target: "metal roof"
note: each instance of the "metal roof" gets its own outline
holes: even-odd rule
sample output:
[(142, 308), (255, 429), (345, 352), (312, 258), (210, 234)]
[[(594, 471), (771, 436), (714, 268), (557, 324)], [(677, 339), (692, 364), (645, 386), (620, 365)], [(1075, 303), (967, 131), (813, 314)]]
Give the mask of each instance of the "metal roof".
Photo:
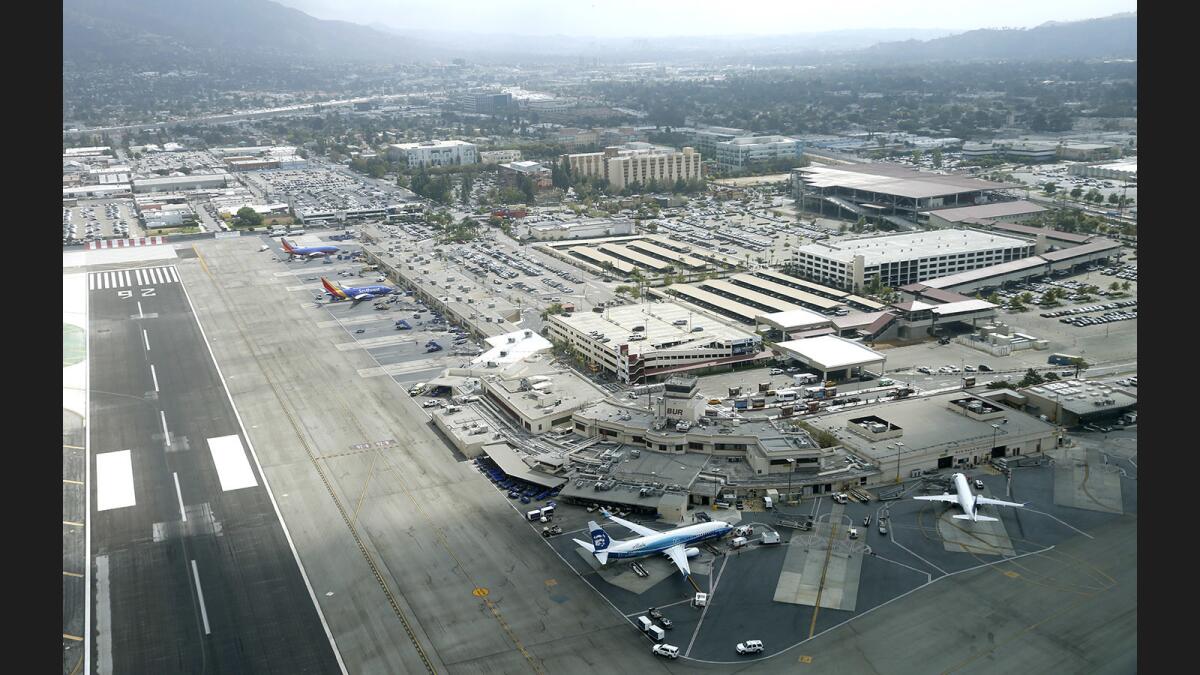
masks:
[(1095, 253), (1107, 251), (1120, 248), (1122, 244), (1111, 240), (1103, 239), (1075, 247), (1044, 253), (1040, 257), (1051, 262), (1056, 262)]
[(873, 163), (864, 165), (812, 166), (796, 170), (805, 183), (814, 187), (838, 187), (914, 199), (1000, 189), (1020, 186), (1016, 184), (991, 182), (965, 176), (935, 174), (916, 171), (899, 165), (883, 163)]
[(969, 218), (978, 218), (985, 219), (1044, 212), (1045, 208), (1024, 200), (1001, 202), (963, 207), (942, 209), (923, 212), (924, 214), (937, 217), (950, 222), (960, 222)]
[[(736, 282), (744, 282), (760, 288), (766, 289), (784, 296), (798, 303), (811, 305), (821, 309), (832, 309), (837, 307), (842, 303), (798, 289), (780, 284), (749, 274), (739, 274), (730, 278)], [(756, 295), (761, 295), (756, 292), (752, 291)]]
[(804, 308), (797, 304), (776, 298), (738, 285), (728, 281), (720, 280), (709, 280), (701, 283), (708, 288), (726, 292), (738, 298), (762, 305), (774, 311), (786, 311)]
[(785, 285), (795, 285), (825, 294), (834, 298), (843, 298), (851, 294), (841, 290), (806, 280), (776, 271), (764, 269), (755, 271), (755, 275), (771, 279)]
[(716, 307), (721, 310), (727, 312), (748, 322), (754, 322), (757, 315), (761, 314), (761, 310), (751, 307), (703, 289), (694, 286), (675, 284), (666, 289), (677, 293), (687, 299), (693, 300)]
[(881, 362), (886, 359), (885, 355), (855, 342), (831, 335), (816, 337), (779, 343), (777, 347), (802, 361), (828, 371)]

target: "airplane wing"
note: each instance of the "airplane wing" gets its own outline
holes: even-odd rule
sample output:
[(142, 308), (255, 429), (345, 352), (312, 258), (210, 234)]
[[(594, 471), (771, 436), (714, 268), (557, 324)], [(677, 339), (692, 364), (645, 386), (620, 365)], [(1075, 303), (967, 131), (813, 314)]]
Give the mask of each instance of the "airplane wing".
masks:
[(650, 528), (616, 517), (605, 511), (604, 514), (608, 519), (621, 525), (641, 536), (653, 536), (661, 533)]
[(667, 548), (664, 552), (680, 570), (684, 576), (690, 576), (690, 568), (685, 548), (682, 544)]
[(956, 495), (946, 493), (941, 495), (914, 496), (912, 499), (930, 501), (938, 501), (950, 503), (958, 503), (958, 499)]
[(375, 296), (370, 293), (361, 293), (354, 296), (354, 300), (359, 301), (370, 299)]
[(981, 496), (976, 496), (976, 504), (984, 504), (1001, 506), (1020, 507), (1024, 507), (1025, 504), (992, 499)]

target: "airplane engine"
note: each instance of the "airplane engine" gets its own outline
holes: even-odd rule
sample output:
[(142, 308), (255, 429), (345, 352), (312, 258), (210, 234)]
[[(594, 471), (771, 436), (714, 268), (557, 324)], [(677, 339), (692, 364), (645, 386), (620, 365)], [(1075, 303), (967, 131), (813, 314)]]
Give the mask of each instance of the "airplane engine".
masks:
[(686, 548), (685, 551), (687, 558), (692, 558), (698, 556), (700, 552), (699, 548), (695, 547)]

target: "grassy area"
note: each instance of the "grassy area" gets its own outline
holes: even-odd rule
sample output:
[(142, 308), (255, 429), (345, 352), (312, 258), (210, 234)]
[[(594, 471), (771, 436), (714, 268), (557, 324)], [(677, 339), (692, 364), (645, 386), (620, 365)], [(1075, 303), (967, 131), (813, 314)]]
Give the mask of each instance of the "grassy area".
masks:
[(63, 366), (64, 368), (80, 362), (85, 358), (86, 353), (85, 334), (83, 330), (76, 326), (68, 324), (63, 324)]
[(201, 231), (198, 226), (193, 225), (191, 226), (185, 226), (170, 228), (159, 228), (154, 230), (149, 233), (153, 236), (176, 234), (186, 234), (197, 233)]

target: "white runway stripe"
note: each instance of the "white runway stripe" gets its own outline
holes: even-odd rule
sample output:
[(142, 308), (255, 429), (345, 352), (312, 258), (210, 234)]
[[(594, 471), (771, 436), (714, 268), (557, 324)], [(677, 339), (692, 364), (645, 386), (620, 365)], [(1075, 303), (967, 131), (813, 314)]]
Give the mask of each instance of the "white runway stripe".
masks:
[(89, 274), (89, 290), (100, 290), (130, 288), (137, 286), (150, 286), (180, 283), (180, 279), (175, 268), (171, 266), (136, 268), (125, 270), (94, 272)]
[(206, 439), (218, 474), (219, 480), (223, 491), (228, 491), (257, 486), (257, 481), (251, 468), (244, 448), (239, 437), (235, 434), (231, 435)]
[(97, 510), (100, 511), (136, 505), (130, 450), (96, 454), (96, 478)]

